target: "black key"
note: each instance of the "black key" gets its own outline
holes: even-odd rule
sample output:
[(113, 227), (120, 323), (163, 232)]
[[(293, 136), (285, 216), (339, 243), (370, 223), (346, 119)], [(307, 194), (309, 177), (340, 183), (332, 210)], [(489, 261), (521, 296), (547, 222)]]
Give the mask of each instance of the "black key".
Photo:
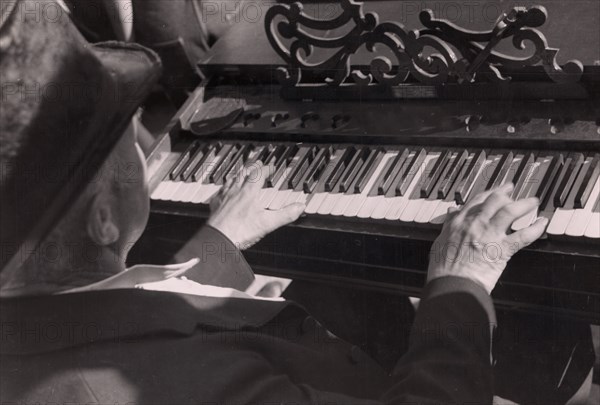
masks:
[(383, 157), (384, 153), (383, 148), (375, 148), (369, 152), (369, 154), (365, 161), (360, 173), (358, 175), (355, 183), (352, 188), (354, 189), (354, 193), (358, 194), (363, 192), (364, 189), (380, 162)]
[(600, 176), (600, 154), (595, 154), (590, 164), (590, 167), (585, 174), (581, 186), (577, 192), (574, 203), (575, 208), (584, 208), (587, 202), (594, 187)]
[(512, 151), (510, 151), (504, 154), (503, 154), (495, 168), (495, 169), (485, 189), (488, 190), (498, 187), (503, 184), (505, 178), (510, 168), (514, 158), (514, 155)]
[(222, 146), (219, 142), (208, 146), (208, 149), (201, 159), (192, 170), (190, 174), (190, 178), (187, 178), (184, 180), (189, 181), (196, 182), (200, 181), (202, 177), (209, 168), (206, 163), (213, 160), (220, 150)]
[(348, 147), (338, 161), (335, 166), (329, 177), (325, 183), (325, 192), (332, 192), (345, 170), (347, 168), (357, 151), (354, 147)]
[(321, 175), (325, 170), (330, 160), (332, 151), (332, 147), (327, 147), (320, 150), (315, 157), (311, 165), (308, 169), (302, 185), (304, 193), (312, 193), (315, 187), (319, 180)]
[[(368, 194), (369, 196), (373, 196), (380, 195), (378, 191), (381, 187), (386, 177), (386, 175), (393, 167), (395, 159), (388, 159), (384, 167), (380, 172), (378, 177), (372, 185), (371, 189)], [(397, 153), (395, 157), (399, 157)]]
[(568, 174), (568, 167), (570, 162), (570, 158), (568, 157), (564, 158), (563, 162), (558, 172), (556, 177), (553, 181), (551, 190), (548, 192), (544, 201), (540, 206), (540, 210), (553, 209), (557, 208), (554, 205), (554, 198), (557, 193), (564, 177)]
[(271, 165), (275, 166), (283, 155), (287, 149), (287, 147), (282, 145), (279, 145), (272, 149), (269, 153), (264, 162), (266, 166), (267, 165)]
[(265, 161), (265, 165), (272, 166), (272, 171), (267, 178), (265, 184), (265, 188), (274, 187), (278, 179), (286, 168), (280, 169), (279, 167), (283, 162), (282, 158), (288, 150), (288, 147), (280, 145), (274, 148), (267, 157)]
[(279, 151), (273, 156), (268, 159), (269, 165), (273, 159), (274, 161), (275, 169), (271, 175), (267, 179), (267, 187), (274, 187), (277, 183), (287, 168), (292, 159), (298, 151), (298, 145), (294, 145), (289, 147), (281, 147), (284, 149)]
[(242, 168), (249, 154), (254, 147), (251, 145), (242, 145), (227, 166), (224, 172), (222, 181), (224, 182), (228, 180), (228, 178), (236, 175), (238, 171)]
[(486, 190), (486, 188), (489, 184), (490, 179), (492, 178), (496, 168), (500, 162), (504, 153), (497, 151), (493, 151), (487, 154), (486, 164), (484, 163), (481, 173), (475, 180), (467, 198), (467, 202), (474, 198), (482, 192)]
[(440, 181), (440, 186), (437, 194), (439, 199), (445, 199), (456, 180), (459, 174), (461, 169), (465, 163), (469, 155), (468, 150), (463, 150), (462, 153), (457, 154), (454, 160), (448, 165), (449, 169)]
[(458, 180), (458, 185), (455, 191), (455, 199), (458, 204), (465, 204), (468, 198), (469, 192), (472, 187), (475, 180), (482, 166), (486, 160), (486, 155), (485, 151), (480, 151), (474, 156), (462, 178)]
[(592, 212), (600, 212), (600, 196), (598, 196), (598, 198), (592, 210)]
[(292, 189), (296, 189), (299, 185), (302, 186), (301, 180), (302, 180), (308, 168), (312, 162), (314, 158), (317, 148), (313, 146), (314, 147), (302, 147), (299, 152), (299, 156), (293, 169), (288, 179), (288, 187)]
[(591, 164), (593, 159), (590, 157), (586, 158), (580, 167), (579, 172), (568, 195), (563, 207), (569, 209), (575, 208), (575, 200), (578, 192), (582, 186), (586, 176), (588, 172), (592, 170)]
[(213, 169), (209, 177), (210, 183), (218, 184), (222, 184), (222, 180), (224, 171), (228, 164), (234, 156), (238, 148), (239, 150), (239, 145), (228, 144), (224, 146), (219, 153), (219, 159)]
[(200, 161), (203, 160), (206, 153), (209, 149), (209, 145), (202, 145), (204, 146), (198, 147), (196, 151), (185, 168), (180, 175), (180, 179), (186, 181), (191, 179), (191, 175)]
[(340, 180), (339, 188), (340, 192), (347, 192), (354, 181), (367, 156), (369, 152), (369, 148), (364, 148), (359, 150), (358, 150), (352, 158)]
[(421, 198), (426, 198), (430, 195), (438, 181), (449, 160), (450, 160), (451, 152), (448, 150), (443, 150), (440, 154), (436, 160), (432, 169), (430, 173), (426, 177), (424, 182), (421, 188), (420, 193)]
[(398, 174), (407, 158), (410, 152), (409, 148), (405, 148), (400, 152), (396, 156), (392, 161), (390, 166), (386, 167), (384, 171), (383, 170), (383, 175), (379, 184), (375, 184), (378, 195), (385, 195), (388, 191), (392, 185), (394, 180)]
[(347, 148), (340, 148), (336, 151), (334, 147), (329, 147), (330, 152), (330, 156), (323, 168), (318, 175), (318, 179), (316, 183), (311, 192), (312, 193), (320, 193), (325, 192), (325, 184), (330, 177), (334, 169), (345, 152)]
[(169, 174), (169, 179), (171, 180), (180, 181), (180, 176), (186, 165), (194, 152), (198, 146), (198, 142), (192, 142), (179, 157), (173, 166)]
[(272, 150), (272, 145), (266, 146), (260, 146), (253, 149), (250, 153), (246, 162), (246, 164), (251, 165), (259, 161), (264, 164), (267, 158)]
[(561, 154), (553, 157), (548, 169), (545, 174), (536, 193), (536, 197), (540, 200), (540, 210), (544, 210), (549, 200), (550, 192), (554, 187), (557, 182), (560, 181), (559, 176), (563, 170), (564, 162), (564, 156)]
[(459, 157), (459, 152), (454, 151), (450, 151), (450, 153), (448, 156), (448, 161), (445, 167), (441, 173), (439, 178), (435, 185), (429, 194), (427, 198), (429, 200), (435, 200), (439, 199), (438, 195), (440, 189), (442, 185), (442, 181), (447, 177), (455, 162)]
[(421, 168), (426, 157), (427, 153), (425, 149), (421, 149), (417, 152), (416, 152), (412, 160), (407, 164), (405, 169), (398, 175), (398, 182), (395, 187), (395, 196), (403, 196), (406, 192), (411, 183), (415, 176)]
[(532, 153), (525, 153), (514, 175), (512, 180), (514, 187), (511, 197), (516, 200), (521, 192), (527, 179), (532, 167), (535, 163), (535, 155)]
[(467, 157), (464, 161), (460, 170), (456, 176), (452, 186), (449, 189), (444, 200), (445, 202), (455, 201), (455, 195), (458, 188), (460, 181), (458, 181), (466, 176), (473, 160), (477, 158), (479, 152), (467, 152)]
[(579, 173), (581, 167), (584, 161), (584, 155), (581, 153), (575, 153), (574, 155), (569, 157), (565, 163), (567, 167), (565, 174), (554, 197), (554, 207), (563, 207), (566, 201), (572, 187)]

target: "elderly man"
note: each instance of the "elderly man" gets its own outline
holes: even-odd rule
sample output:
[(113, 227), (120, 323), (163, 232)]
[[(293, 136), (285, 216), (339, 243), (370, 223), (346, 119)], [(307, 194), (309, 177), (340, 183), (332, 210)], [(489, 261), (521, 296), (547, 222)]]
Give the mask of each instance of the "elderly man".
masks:
[[(88, 47), (65, 18), (53, 22), (18, 17), (19, 1), (4, 15), (0, 28), (0, 69), (3, 86), (3, 107), (0, 117), (2, 144), (2, 269), (0, 273), (0, 398), (3, 403), (145, 403), (168, 404), (201, 403), (342, 403), (346, 404), (411, 403), (491, 403), (493, 395), (491, 341), (496, 316), (489, 296), (512, 254), (542, 236), (546, 223), (542, 219), (523, 230), (508, 234), (511, 223), (537, 205), (536, 199), (510, 200), (511, 184), (479, 195), (459, 210), (451, 213), (435, 246), (451, 244), (473, 250), (457, 259), (449, 258), (430, 262), (426, 285), (411, 333), (410, 347), (390, 375), (364, 353), (331, 334), (300, 307), (284, 300), (255, 298), (233, 288), (252, 274), (238, 248), (251, 245), (269, 232), (296, 219), (303, 212), (301, 204), (270, 212), (259, 207), (256, 198), (268, 169), (259, 164), (229, 180), (214, 203), (211, 217), (196, 239), (199, 259), (176, 266), (139, 266), (126, 270), (126, 254), (142, 233), (149, 213), (144, 158), (136, 144), (133, 128), (124, 129), (136, 106), (122, 91), (132, 84), (141, 98), (158, 75), (156, 55), (138, 47), (111, 44)], [(46, 93), (38, 97), (24, 96), (22, 90), (35, 83), (46, 89), (50, 83), (64, 87), (78, 78), (89, 84), (93, 77), (101, 92), (84, 104), (76, 97), (53, 102)], [(502, 261), (488, 262), (480, 250), (488, 242), (502, 247)], [(212, 271), (231, 274), (228, 287), (207, 285)], [(73, 170), (60, 170), (71, 163)]]

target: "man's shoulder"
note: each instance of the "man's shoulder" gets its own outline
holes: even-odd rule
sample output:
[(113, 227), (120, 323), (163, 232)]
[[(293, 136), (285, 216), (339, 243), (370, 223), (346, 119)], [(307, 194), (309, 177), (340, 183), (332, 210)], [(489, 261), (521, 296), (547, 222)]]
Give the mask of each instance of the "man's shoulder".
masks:
[[(0, 332), (0, 353), (5, 354), (26, 354), (50, 351), (105, 340), (124, 339), (134, 336), (154, 335), (158, 332), (191, 335), (197, 327), (206, 327), (224, 329), (262, 326), (282, 311), (289, 304), (284, 301), (278, 302), (248, 299), (201, 296), (134, 289), (115, 289), (111, 290), (4, 299), (0, 300), (0, 321), (2, 325)], [(52, 339), (41, 339), (47, 335), (56, 337)]]

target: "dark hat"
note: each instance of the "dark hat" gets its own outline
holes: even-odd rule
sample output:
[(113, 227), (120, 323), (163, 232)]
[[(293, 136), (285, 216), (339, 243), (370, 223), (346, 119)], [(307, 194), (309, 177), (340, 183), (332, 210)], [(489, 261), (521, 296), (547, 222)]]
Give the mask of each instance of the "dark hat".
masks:
[(0, 19), (0, 77), (1, 95), (0, 122), (0, 268), (4, 277), (8, 268), (15, 268), (22, 263), (64, 214), (96, 173), (128, 125), (132, 116), (160, 75), (160, 60), (154, 52), (138, 45), (113, 42), (92, 45), (86, 42), (74, 26), (66, 9), (54, 0), (3, 2)]

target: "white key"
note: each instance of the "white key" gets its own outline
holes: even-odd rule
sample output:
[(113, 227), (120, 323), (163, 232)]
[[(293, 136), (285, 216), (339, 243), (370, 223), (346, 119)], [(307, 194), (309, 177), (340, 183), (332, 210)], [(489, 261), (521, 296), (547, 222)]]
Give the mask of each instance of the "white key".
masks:
[(265, 192), (261, 199), (265, 208), (272, 209), (271, 205), (277, 197), (278, 199), (285, 198), (281, 195), (286, 191), (291, 191), (289, 190), (280, 190), (280, 189), (288, 179), (293, 169), (294, 168), (288, 166), (283, 173), (274, 186), (270, 188), (264, 189)]
[(385, 215), (385, 219), (392, 220), (398, 220), (409, 203), (410, 196), (413, 194), (415, 188), (422, 184), (422, 177), (426, 172), (425, 168), (427, 168), (432, 160), (436, 156), (432, 155), (427, 155), (411, 182), (404, 195), (390, 198), (391, 202)]
[(322, 215), (329, 215), (337, 203), (344, 195), (344, 193), (336, 192), (338, 193), (329, 193), (325, 198), (322, 203), (317, 210), (317, 214)]
[(436, 198), (431, 197), (424, 200), (422, 206), (415, 217), (414, 221), (417, 223), (429, 223), (432, 216), (442, 201)]
[(308, 199), (307, 198), (305, 213), (310, 214), (316, 214), (320, 206), (326, 198), (330, 193), (326, 191), (315, 192), (316, 189), (320, 187), (321, 183), (326, 181), (330, 176), (338, 161), (344, 153), (346, 149), (339, 149), (335, 151), (335, 152), (327, 166), (315, 188)]
[[(193, 202), (198, 194), (197, 200), (203, 202), (207, 199), (203, 197), (207, 186), (211, 185), (203, 183), (209, 175), (210, 171), (209, 168), (211, 168), (214, 161), (214, 159), (205, 161), (202, 165), (200, 173), (199, 181), (189, 183), (194, 185), (194, 187), (190, 187), (188, 192), (182, 196), (181, 201), (184, 202)], [(212, 189), (210, 186), (208, 189)]]
[(584, 176), (591, 162), (591, 159), (586, 159), (580, 169), (573, 184), (566, 201), (565, 206), (557, 209), (549, 222), (546, 232), (550, 235), (564, 235), (568, 226), (571, 221), (576, 210), (573, 205), (573, 194), (576, 193), (581, 185), (581, 180)]
[(470, 186), (468, 190), (467, 197), (467, 202), (474, 198), (477, 195), (485, 190), (485, 188), (490, 180), (501, 157), (501, 155), (495, 154), (490, 154), (486, 156), (486, 160), (481, 166), (474, 180)]
[(308, 194), (303, 191), (297, 191), (293, 190), (289, 195), (286, 200), (283, 206), (284, 207), (291, 204), (298, 202), (302, 202), (302, 203), (306, 201), (308, 197)]
[(192, 195), (195, 194), (196, 187), (195, 183), (180, 181), (180, 185), (171, 196), (169, 200), (179, 202), (183, 201), (186, 196), (191, 193)]
[[(172, 194), (170, 199), (173, 201), (182, 202), (191, 202), (196, 193), (201, 186), (198, 182), (192, 182), (190, 178), (188, 181), (181, 181), (182, 184), (178, 187), (176, 191)], [(182, 176), (185, 172), (186, 176), (190, 176), (188, 170), (193, 170), (200, 160), (193, 161), (193, 156), (192, 160), (187, 163), (187, 168), (182, 172)], [(212, 161), (212, 159), (207, 161), (203, 162), (202, 169), (206, 168)]]
[(600, 238), (600, 199), (599, 197), (593, 209), (592, 214), (589, 219), (589, 222), (586, 228), (585, 233), (585, 237), (590, 238)]
[(593, 209), (600, 194), (600, 179), (596, 181), (596, 182), (587, 202), (585, 207), (580, 209), (576, 209), (565, 231), (565, 234), (570, 236), (579, 237), (584, 235), (586, 228), (593, 213)]
[(357, 214), (357, 217), (362, 218), (370, 218), (374, 211), (378, 205), (382, 204), (385, 197), (384, 195), (371, 195), (373, 196), (368, 196), (366, 200), (362, 206)]
[(415, 187), (408, 200), (408, 202), (399, 219), (404, 222), (412, 222), (415, 220), (416, 216), (423, 205), (426, 199), (419, 197), (420, 193), (420, 189), (424, 183), (425, 179), (429, 174), (433, 167), (433, 161), (438, 158), (440, 154), (438, 151), (427, 156), (425, 160), (425, 169), (419, 179), (418, 183)]
[(163, 192), (160, 197), (161, 200), (165, 200), (167, 201), (171, 200), (182, 184), (182, 182), (180, 181), (169, 181), (169, 183), (167, 187)]
[(509, 178), (515, 185), (516, 179), (514, 178), (519, 166), (520, 166), (521, 162), (525, 157), (525, 153), (518, 153), (514, 154), (513, 159), (506, 174), (505, 175), (502, 181), (502, 184), (506, 183)]
[(192, 193), (186, 195), (184, 201), (192, 203), (205, 203), (209, 197), (214, 185), (208, 184), (204, 184), (200, 182), (194, 183), (196, 186)]
[[(548, 164), (542, 165), (542, 161), (537, 161), (532, 166), (528, 174), (520, 194), (530, 197), (534, 196), (538, 189), (542, 180), (544, 177), (548, 168), (549, 168)], [(537, 207), (515, 221), (511, 226), (512, 231), (517, 231), (528, 227), (538, 218), (538, 209)], [(549, 163), (552, 158), (551, 156), (543, 158), (545, 163)]]
[(222, 186), (214, 184), (203, 184), (201, 188), (198, 189), (191, 202), (198, 204), (209, 204), (211, 199), (213, 198), (215, 194), (219, 191)]
[(456, 159), (458, 159), (461, 153), (462, 152), (452, 152), (451, 158), (442, 172), (440, 177), (438, 180), (438, 185), (435, 186), (430, 195), (425, 201), (423, 205), (415, 218), (415, 222), (420, 223), (433, 223), (431, 221), (439, 207), (444, 201), (438, 197), (438, 193), (440, 184), (443, 180), (449, 173)]
[(387, 199), (385, 195), (381, 195), (376, 197), (375, 202), (375, 207), (370, 215), (370, 218), (375, 219), (382, 219), (386, 217), (386, 214), (397, 198), (402, 198), (400, 197), (387, 197)]
[(449, 208), (458, 208), (458, 204), (454, 200), (450, 201), (444, 201), (446, 200), (440, 202), (436, 208), (429, 221), (432, 224), (443, 224), (446, 219)]
[(549, 224), (547, 228), (546, 233), (553, 235), (563, 235), (576, 209), (570, 208), (558, 208), (554, 213), (553, 217), (549, 220)]
[(190, 186), (189, 186), (186, 191), (182, 196), (181, 194), (180, 201), (183, 202), (191, 202), (193, 198), (198, 191), (198, 190), (201, 186), (202, 185), (197, 182), (189, 182)]
[[(380, 204), (384, 203), (385, 195), (373, 194), (375, 195), (368, 195), (365, 201), (356, 215), (360, 218), (370, 218), (375, 210)], [(392, 161), (400, 152), (394, 151), (392, 154), (392, 158), (387, 161), (386, 165)], [(382, 169), (386, 170), (389, 168), (385, 167)], [(374, 191), (377, 193), (377, 190)], [(372, 190), (368, 191), (371, 192)]]
[(381, 159), (376, 169), (372, 173), (365, 186), (360, 194), (355, 194), (353, 199), (349, 205), (344, 211), (343, 215), (347, 217), (357, 217), (361, 208), (365, 203), (369, 197), (368, 195), (377, 179), (378, 179), (382, 171), (386, 165), (388, 161), (394, 157), (397, 153), (386, 153)]
[(170, 199), (173, 194), (178, 188), (181, 182), (177, 181), (173, 181), (169, 180), (167, 186), (163, 191), (160, 197), (161, 200), (170, 200)]
[(337, 201), (334, 206), (331, 210), (330, 215), (339, 216), (343, 215), (343, 214), (345, 210), (349, 205), (353, 199), (355, 195), (351, 194), (341, 193), (338, 200)]
[(162, 195), (164, 191), (168, 186), (169, 182), (169, 180), (162, 180), (158, 185), (152, 193), (151, 195), (151, 199), (156, 200), (160, 200)]
[(203, 163), (198, 182), (195, 182), (196, 186), (194, 194), (189, 198), (189, 202), (194, 203), (200, 204), (204, 204), (209, 203), (210, 200), (221, 187), (215, 184), (205, 183), (214, 169), (214, 165), (216, 165), (217, 157), (214, 157), (211, 161), (207, 161)]
[(307, 214), (316, 214), (319, 207), (322, 203), (329, 193), (327, 192), (322, 192), (318, 193), (315, 193), (312, 197), (308, 203), (306, 208), (305, 211)]
[[(278, 191), (268, 206), (268, 209), (273, 210), (278, 210), (282, 208), (287, 205), (286, 202), (288, 198), (293, 198), (292, 196), (294, 192), (294, 188), (289, 188), (282, 190), (279, 188), (277, 188)], [(284, 177), (285, 181), (286, 182), (281, 184), (290, 187), (286, 183), (291, 180), (292, 173), (297, 167), (301, 157), (304, 156), (301, 149), (292, 159), (288, 167), (285, 171), (282, 177)]]
[(285, 190), (278, 190), (272, 201), (270, 203), (268, 207), (268, 209), (273, 210), (278, 210), (285, 206), (286, 205), (286, 201), (293, 191), (292, 189), (287, 189)]
[(384, 195), (373, 195), (367, 197), (365, 202), (361, 207), (357, 214), (357, 217), (362, 218), (370, 218), (374, 211), (378, 205), (382, 204), (385, 197)]
[[(272, 194), (274, 188), (270, 187), (266, 187), (266, 180), (265, 178), (265, 182), (258, 194), (258, 200), (263, 208), (267, 208), (268, 204), (266, 201), (268, 196)], [(274, 171), (274, 166), (270, 164), (267, 177)]]
[(312, 198), (312, 194), (302, 192), (298, 197), (296, 201), (294, 202), (299, 203), (301, 203), (307, 205), (307, 204), (310, 200)]
[(442, 224), (446, 221), (447, 213), (450, 208), (457, 208), (459, 207), (455, 199), (455, 194), (461, 179), (463, 178), (470, 165), (471, 161), (476, 157), (477, 153), (469, 152), (468, 156), (459, 172), (447, 194), (446, 198), (439, 203), (429, 219), (429, 223), (437, 225)]

